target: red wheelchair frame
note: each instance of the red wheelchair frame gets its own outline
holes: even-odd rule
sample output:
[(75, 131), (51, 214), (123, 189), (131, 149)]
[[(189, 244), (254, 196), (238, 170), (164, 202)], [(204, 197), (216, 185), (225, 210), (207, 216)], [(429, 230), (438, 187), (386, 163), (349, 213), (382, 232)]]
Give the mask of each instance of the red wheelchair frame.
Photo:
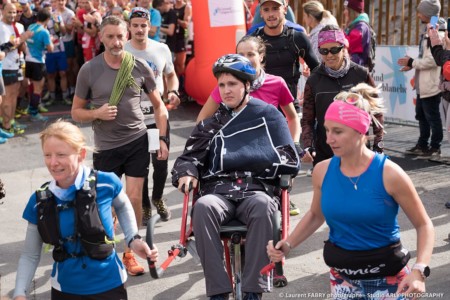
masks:
[[(241, 249), (242, 239), (245, 238), (246, 228), (244, 224), (234, 225), (229, 223), (221, 227), (221, 237), (224, 247), (224, 253), (226, 265), (226, 269), (233, 288), (235, 299), (241, 299), (242, 293), (240, 289), (241, 285)], [(185, 257), (190, 247), (188, 244), (196, 242), (189, 238), (194, 235), (192, 222), (187, 223), (189, 212), (190, 195), (185, 193), (183, 201), (180, 236), (178, 244), (172, 246), (168, 253), (168, 258), (158, 268), (153, 261), (148, 260), (151, 277), (155, 279), (161, 278), (168, 267), (176, 257)], [(281, 204), (280, 210), (275, 212), (273, 216), (274, 238), (274, 245), (281, 239), (285, 239), (289, 231), (289, 190), (292, 180), (290, 175), (281, 175), (279, 179), (279, 186), (281, 190)], [(270, 281), (273, 281), (273, 286), (282, 287), (287, 285), (287, 280), (283, 273), (282, 263), (271, 263), (261, 270), (261, 274), (268, 276), (270, 291)], [(155, 225), (160, 219), (159, 214), (155, 214), (148, 223), (146, 234), (146, 243), (153, 249), (153, 234)], [(192, 197), (192, 208), (195, 203), (194, 197)], [(276, 270), (274, 275), (272, 269)]]

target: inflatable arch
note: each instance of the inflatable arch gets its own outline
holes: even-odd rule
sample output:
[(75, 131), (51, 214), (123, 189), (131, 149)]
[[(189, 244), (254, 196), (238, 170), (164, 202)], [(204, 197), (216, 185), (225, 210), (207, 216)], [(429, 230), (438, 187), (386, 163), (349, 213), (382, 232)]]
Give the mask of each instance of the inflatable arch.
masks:
[(213, 75), (212, 70), (213, 63), (222, 55), (230, 53), (235, 53), (235, 47), (239, 39), (245, 35), (245, 23), (244, 8), (242, 0), (191, 0), (192, 4), (194, 31), (194, 41), (195, 57), (191, 59), (186, 68), (185, 75), (185, 90), (198, 104), (203, 105), (218, 82)]

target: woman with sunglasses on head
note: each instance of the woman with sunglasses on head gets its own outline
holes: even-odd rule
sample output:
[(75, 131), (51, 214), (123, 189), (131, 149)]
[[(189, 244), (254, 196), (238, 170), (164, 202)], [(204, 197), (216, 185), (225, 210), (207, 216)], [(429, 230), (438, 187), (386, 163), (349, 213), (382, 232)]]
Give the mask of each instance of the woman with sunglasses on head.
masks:
[[(383, 111), (382, 99), (371, 96), (381, 93), (378, 89), (362, 83), (346, 92), (339, 93), (324, 114), (324, 125), (326, 132), (326, 142), (332, 149), (334, 156), (317, 164), (312, 177), (313, 187), (313, 197), (310, 209), (289, 236), (274, 246), (271, 240), (267, 247), (267, 253), (273, 262), (281, 261), (295, 247), (302, 243), (326, 222), (329, 228), (329, 237), (325, 244), (323, 253), (325, 262), (330, 268), (330, 282), (333, 299), (383, 300), (414, 299), (425, 291), (425, 279), (431, 274), (428, 265), (430, 261), (434, 242), (434, 230), (433, 225), (409, 176), (395, 163), (387, 159), (386, 155), (372, 151), (366, 147), (367, 138), (366, 133), (372, 122), (381, 127), (375, 116)], [(400, 240), (400, 230), (397, 218), (400, 207), (416, 229), (417, 236), (417, 250), (415, 263), (410, 270), (407, 265), (410, 257), (408, 250), (403, 247)]]
[[(329, 145), (327, 145), (324, 125), (324, 116), (327, 109), (332, 102), (334, 97), (341, 91), (347, 91), (359, 83), (366, 83), (372, 86), (376, 84), (367, 69), (351, 61), (347, 51), (348, 43), (343, 31), (338, 27), (334, 25), (327, 25), (319, 32), (318, 41), (319, 52), (321, 55), (322, 61), (321, 65), (312, 72), (305, 85), (303, 109), (303, 116), (301, 122), (303, 148), (311, 147), (315, 151), (308, 151), (302, 161), (307, 162), (312, 161), (314, 166), (318, 163), (333, 156), (333, 153)], [(373, 125), (374, 142), (373, 150), (377, 152), (383, 152), (383, 129)], [(376, 116), (380, 124), (383, 124), (383, 114), (379, 112)]]

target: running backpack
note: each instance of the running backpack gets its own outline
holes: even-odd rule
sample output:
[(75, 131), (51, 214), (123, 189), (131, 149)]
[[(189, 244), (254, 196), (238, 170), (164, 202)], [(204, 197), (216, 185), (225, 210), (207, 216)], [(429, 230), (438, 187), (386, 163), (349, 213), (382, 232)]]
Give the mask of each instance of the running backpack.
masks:
[[(100, 217), (96, 200), (96, 193), (97, 171), (91, 171), (91, 173), (85, 181), (82, 188), (76, 192), (76, 196), (74, 201), (63, 204), (57, 204), (54, 195), (49, 189), (49, 183), (44, 184), (40, 189), (36, 191), (36, 202), (38, 210), (38, 222), (37, 226), (43, 242), (54, 246), (53, 253), (53, 259), (58, 262), (71, 258), (86, 255), (93, 259), (102, 260), (108, 257), (113, 253), (114, 245), (114, 240), (109, 237), (106, 233)], [(60, 212), (69, 209), (74, 209), (75, 225), (74, 236), (63, 238), (60, 232), (60, 222), (59, 218)], [(68, 253), (64, 247), (64, 242), (78, 239), (81, 242), (83, 250), (79, 253)]]
[[(367, 58), (367, 68), (369, 69), (369, 73), (373, 71), (375, 66), (376, 52), (377, 40), (376, 42), (377, 35), (373, 29), (370, 24), (364, 21), (360, 21), (367, 25), (368, 26), (370, 36), (369, 45), (369, 52)], [(354, 24), (348, 28), (348, 32), (350, 32), (354, 27), (357, 23)]]

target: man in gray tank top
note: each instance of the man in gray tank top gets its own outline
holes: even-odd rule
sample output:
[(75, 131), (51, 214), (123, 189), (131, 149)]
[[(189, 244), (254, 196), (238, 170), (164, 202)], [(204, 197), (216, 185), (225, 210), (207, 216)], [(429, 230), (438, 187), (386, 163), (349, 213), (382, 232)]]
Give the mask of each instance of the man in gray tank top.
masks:
[[(120, 177), (125, 173), (126, 183), (126, 192), (132, 203), (135, 213), (138, 226), (142, 223), (142, 193), (144, 178), (148, 175), (149, 155), (148, 147), (149, 143), (144, 118), (140, 105), (141, 93), (145, 92), (152, 103), (154, 110), (156, 124), (160, 132), (160, 149), (157, 153), (157, 159), (168, 159), (168, 148), (165, 142), (168, 113), (157, 89), (153, 72), (145, 61), (137, 59), (124, 51), (124, 44), (127, 39), (127, 24), (118, 17), (111, 16), (104, 19), (100, 28), (100, 38), (105, 46), (105, 52), (83, 65), (79, 72), (72, 108), (72, 118), (78, 122), (92, 122), (96, 152), (93, 157), (95, 169), (110, 172), (114, 172)], [(130, 275), (141, 275), (145, 269), (137, 263), (130, 249), (126, 248), (123, 260), (125, 267)], [(115, 81), (120, 71), (121, 66), (131, 65), (131, 72), (121, 74), (119, 78), (128, 82), (118, 103), (110, 103), (110, 99), (115, 97), (118, 90), (114, 91)], [(92, 109), (86, 108), (89, 99)]]

